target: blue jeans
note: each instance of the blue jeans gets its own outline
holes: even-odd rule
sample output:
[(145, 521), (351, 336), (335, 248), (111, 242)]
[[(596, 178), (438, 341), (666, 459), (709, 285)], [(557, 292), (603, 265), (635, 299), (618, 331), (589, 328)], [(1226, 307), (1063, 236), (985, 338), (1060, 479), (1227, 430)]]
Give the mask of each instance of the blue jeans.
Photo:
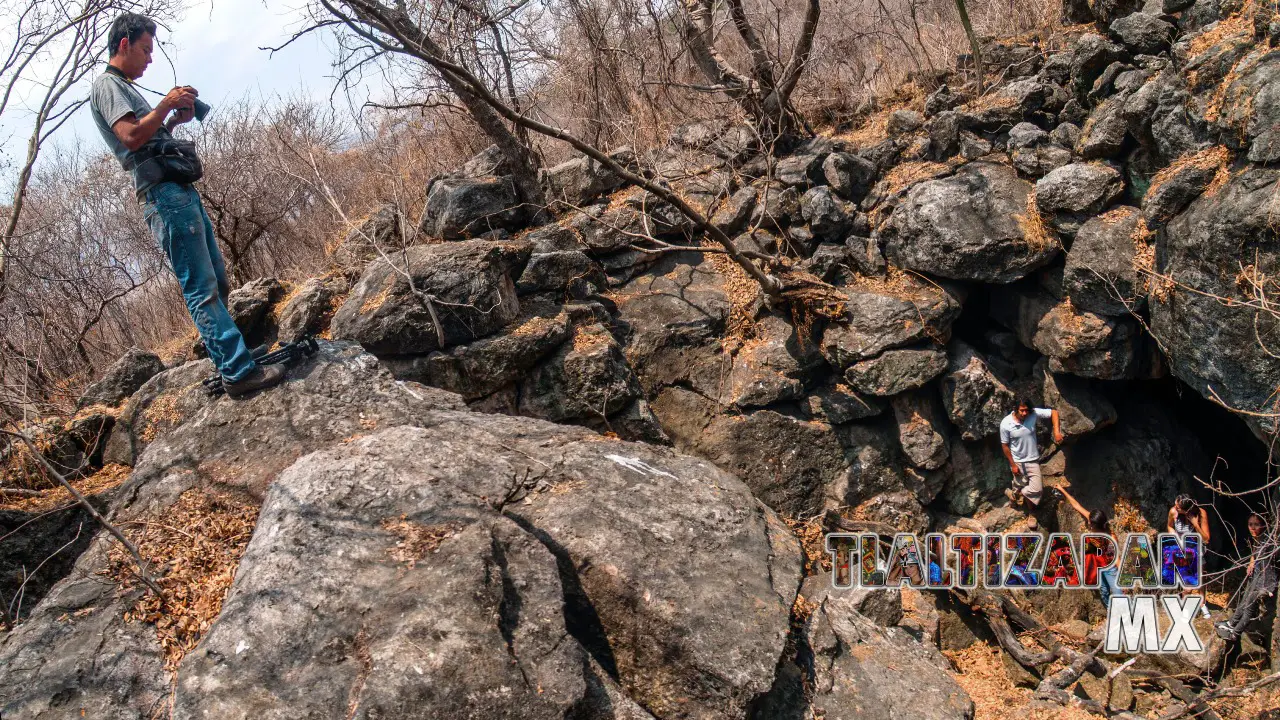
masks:
[(211, 222), (194, 187), (167, 182), (147, 190), (144, 215), (167, 257), (181, 288), (187, 307), (212, 361), (226, 382), (236, 382), (246, 377), (256, 367), (240, 331), (227, 311), (226, 300), (229, 291), (223, 259), (216, 242)]

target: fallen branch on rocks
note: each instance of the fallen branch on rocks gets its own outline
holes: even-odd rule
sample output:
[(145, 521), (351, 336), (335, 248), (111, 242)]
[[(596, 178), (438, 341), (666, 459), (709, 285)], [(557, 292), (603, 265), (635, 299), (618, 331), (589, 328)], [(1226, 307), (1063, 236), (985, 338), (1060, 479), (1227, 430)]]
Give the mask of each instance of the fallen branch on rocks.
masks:
[(1280, 672), (1276, 672), (1240, 686), (1223, 686), (1204, 692), (1186, 704), (1184, 708), (1161, 716), (1158, 720), (1175, 720), (1189, 714), (1197, 714), (1209, 719), (1218, 715), (1207, 705), (1212, 700), (1230, 697), (1240, 697), (1249, 695), (1270, 684), (1280, 681)]
[(96, 510), (93, 506), (65, 477), (61, 475), (35, 446), (27, 436), (21, 433), (0, 429), (0, 433), (14, 438), (23, 442), (32, 456), (36, 458), (47, 474), (57, 482), (75, 498), (76, 502), (84, 508), (88, 514), (124, 546), (135, 562), (138, 575), (145, 585), (158, 599), (163, 597), (161, 590), (148, 571), (147, 564), (136, 547), (124, 534)]

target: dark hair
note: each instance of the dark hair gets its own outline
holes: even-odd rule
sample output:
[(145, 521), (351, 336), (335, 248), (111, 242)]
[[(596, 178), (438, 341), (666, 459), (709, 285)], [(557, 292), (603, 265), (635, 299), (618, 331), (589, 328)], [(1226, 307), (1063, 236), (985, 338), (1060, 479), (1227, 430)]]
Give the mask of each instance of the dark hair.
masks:
[(1089, 514), (1088, 520), (1090, 528), (1094, 531), (1101, 532), (1106, 532), (1108, 529), (1109, 520), (1105, 512), (1099, 510), (1095, 510)]
[(1257, 513), (1251, 513), (1247, 519), (1246, 523), (1251, 522), (1256, 518), (1265, 528), (1266, 523), (1265, 519), (1261, 515)]
[(1032, 399), (1026, 396), (1018, 396), (1015, 401), (1014, 410), (1022, 407), (1026, 407), (1033, 410), (1036, 406)]
[(1175, 499), (1175, 504), (1181, 511), (1186, 512), (1190, 511), (1194, 507), (1194, 502), (1190, 495), (1182, 494)]
[(121, 40), (127, 38), (131, 44), (135, 42), (144, 34), (155, 36), (157, 29), (156, 23), (151, 19), (139, 14), (126, 12), (116, 17), (112, 24), (108, 37), (108, 46), (109, 57), (114, 57), (118, 52)]

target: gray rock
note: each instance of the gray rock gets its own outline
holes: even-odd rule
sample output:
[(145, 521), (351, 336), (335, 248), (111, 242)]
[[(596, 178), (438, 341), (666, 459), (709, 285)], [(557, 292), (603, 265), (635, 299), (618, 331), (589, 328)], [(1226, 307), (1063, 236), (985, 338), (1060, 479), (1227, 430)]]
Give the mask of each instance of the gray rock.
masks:
[[(1003, 489), (1010, 487), (1011, 475), (1007, 459), (1003, 456), (998, 439), (993, 437), (977, 442), (967, 442), (958, 437), (953, 437), (950, 452), (950, 474), (940, 496), (949, 511), (962, 516), (971, 516), (990, 500), (1002, 498)], [(1012, 410), (1000, 414), (994, 427), (998, 428), (998, 422)]]
[(104, 405), (110, 407), (116, 407), (129, 398), (148, 380), (165, 369), (162, 360), (154, 354), (133, 346), (128, 350), (105, 372), (101, 378), (89, 386), (77, 402), (77, 409), (95, 405)]
[(641, 396), (641, 389), (617, 342), (601, 324), (576, 327), (571, 339), (548, 359), (536, 366), (522, 384), (519, 409), (522, 415), (555, 421), (607, 417)]
[(207, 404), (208, 398), (201, 382), (214, 374), (212, 363), (206, 359), (191, 362), (164, 371), (152, 377), (125, 403), (108, 438), (103, 457), (104, 462), (132, 466), (151, 442), (169, 432)]
[(826, 154), (818, 153), (805, 153), (801, 152), (779, 160), (776, 167), (775, 175), (778, 181), (787, 186), (806, 188), (813, 184), (821, 182), (823, 178), (823, 172), (822, 165)]
[(1139, 333), (1134, 322), (1126, 318), (1110, 318), (1074, 308), (1069, 301), (1059, 301), (1041, 290), (1014, 289), (1001, 288), (992, 296), (991, 311), (994, 318), (1015, 332), (1024, 346), (1031, 347), (1050, 358), (1050, 370), (1100, 379), (1121, 379), (1135, 377), (1140, 369)]
[(636, 278), (617, 290), (614, 295), (619, 323), (626, 328), (625, 353), (647, 395), (653, 398), (661, 387), (676, 383), (698, 387), (714, 397), (727, 369), (720, 350), (730, 310), (729, 298), (724, 286), (725, 279), (710, 262), (695, 256), (690, 265), (688, 259), (668, 257), (649, 273)]
[(1014, 150), (1011, 154), (1011, 160), (1015, 168), (1024, 175), (1037, 178), (1072, 162), (1073, 158), (1071, 151), (1056, 144), (1045, 144)]
[(438, 178), (429, 188), (421, 229), (428, 236), (453, 240), (475, 237), (496, 229), (518, 229), (528, 213), (521, 203), (513, 180), (509, 177), (482, 176), (457, 178), (449, 177)]
[(844, 371), (845, 379), (856, 390), (872, 395), (884, 397), (895, 395), (921, 386), (941, 374), (947, 368), (947, 355), (942, 349), (935, 347), (889, 349), (875, 357), (852, 364)]
[(991, 142), (972, 133), (967, 131), (962, 131), (959, 137), (960, 149), (960, 153), (965, 159), (972, 160), (984, 157), (992, 152), (993, 147)]
[(1037, 381), (1040, 396), (1045, 406), (1058, 410), (1061, 429), (1066, 436), (1079, 436), (1094, 432), (1115, 423), (1117, 419), (1116, 409), (1109, 400), (1091, 386), (1091, 381), (1063, 374), (1055, 374), (1049, 371), (1047, 360), (1042, 358), (1037, 364), (1033, 374)]
[(1161, 228), (1171, 219), (1183, 210), (1208, 187), (1218, 173), (1223, 169), (1219, 164), (1220, 154), (1212, 151), (1194, 155), (1190, 161), (1177, 163), (1156, 176), (1142, 199), (1142, 216), (1148, 228), (1153, 230)]
[[(513, 281), (527, 263), (531, 250), (529, 243), (473, 240), (411, 247), (402, 255), (371, 262), (331, 322), (334, 338), (356, 340), (372, 352), (391, 355), (424, 353), (469, 342), (498, 330), (521, 313)], [(419, 294), (431, 295), (437, 302), (430, 309)]]
[(853, 215), (856, 211), (852, 204), (835, 197), (830, 188), (822, 185), (807, 190), (800, 199), (801, 215), (807, 223), (814, 236), (822, 240), (842, 241), (850, 229)]
[(952, 91), (947, 84), (943, 84), (926, 98), (925, 105), (925, 111), (927, 115), (933, 116), (945, 111), (954, 109), (963, 102), (963, 98)]
[(1048, 142), (1049, 134), (1034, 124), (1027, 122), (1021, 122), (1009, 130), (1008, 146), (1010, 150), (1032, 147)]
[(527, 308), (518, 319), (498, 333), (471, 343), (423, 356), (390, 357), (382, 362), (398, 379), (413, 381), (457, 393), (467, 400), (475, 400), (494, 393), (515, 381), (563, 344), (572, 336), (576, 324), (589, 318), (590, 314), (542, 305)]
[(885, 410), (884, 402), (875, 397), (859, 393), (846, 385), (839, 383), (818, 388), (808, 393), (807, 400), (809, 411), (815, 417), (824, 418), (833, 425), (837, 425), (876, 416)]
[(1124, 186), (1121, 174), (1113, 168), (1103, 164), (1085, 163), (1074, 163), (1054, 170), (1038, 181), (1035, 186), (1035, 205), (1059, 231), (1072, 235), (1088, 217), (1098, 214), (1123, 193)]
[(1272, 51), (1256, 58), (1251, 55), (1231, 69), (1225, 90), (1218, 90), (1219, 95), (1210, 95), (1209, 103), (1216, 103), (1221, 109), (1213, 122), (1220, 135), (1222, 143), (1237, 149), (1248, 148), (1248, 161), (1261, 164), (1280, 162), (1280, 53)]
[(382, 253), (395, 251), (412, 243), (417, 230), (410, 230), (411, 225), (397, 206), (393, 204), (383, 204), (348, 232), (339, 245), (333, 250), (332, 257), (340, 267), (358, 269), (378, 257)]
[(341, 274), (308, 279), (295, 291), (288, 296), (279, 314), (278, 340), (283, 343), (294, 342), (308, 335), (318, 335), (327, 327), (337, 309), (338, 304), (350, 287), (349, 282)]
[(1058, 244), (1028, 219), (1031, 184), (1019, 178), (1012, 168), (994, 163), (976, 162), (963, 166), (954, 176), (920, 183), (912, 187), (894, 211), (881, 234), (886, 236), (886, 254), (890, 260), (904, 267), (949, 278), (994, 283), (1011, 283), (1050, 261), (1058, 252)]
[[(1071, 76), (1078, 90), (1082, 93), (1087, 92), (1092, 86), (1094, 82), (1110, 64), (1125, 58), (1125, 51), (1121, 46), (1093, 33), (1086, 33), (1077, 40), (1072, 50)], [(1117, 2), (1127, 2), (1131, 0), (1095, 0), (1094, 13), (1099, 22), (1105, 25), (1121, 16), (1107, 11), (1099, 12), (1101, 6), (1105, 6)]]
[(712, 224), (730, 236), (736, 235), (745, 229), (755, 207), (757, 198), (757, 191), (755, 187), (748, 186), (740, 188), (727, 198), (715, 211), (711, 218)]
[(902, 592), (901, 588), (874, 588), (858, 587), (847, 589), (834, 589), (832, 572), (822, 572), (805, 579), (799, 594), (809, 602), (818, 603), (829, 597), (836, 597), (842, 605), (883, 627), (895, 627), (904, 617)]
[(943, 403), (951, 422), (961, 431), (961, 437), (967, 440), (977, 440), (997, 434), (1000, 420), (1014, 409), (1015, 396), (1008, 384), (992, 370), (985, 357), (964, 342), (954, 341), (949, 348), (948, 367), (939, 384)]
[(1089, 160), (1115, 157), (1123, 150), (1131, 125), (1126, 104), (1129, 100), (1129, 95), (1123, 93), (1107, 99), (1092, 113), (1086, 123), (1077, 147), (1082, 157)]
[[(605, 440), (585, 430), (458, 411), (456, 397), (389, 378), (369, 355), (327, 346), (284, 387), (239, 402), (223, 398), (154, 446), (135, 473), (119, 516), (162, 513), (183, 493), (217, 483), (248, 481), (265, 497), (258, 525), (215, 624), (183, 661), (171, 696), (176, 717), (344, 717), (352, 708), (389, 717), (560, 717), (574, 707), (591, 717), (646, 718), (642, 705), (666, 717), (677, 707), (708, 717), (740, 717), (751, 699), (768, 690), (787, 634), (790, 609), (800, 578), (800, 548), (774, 515), (760, 507), (741, 483), (707, 464), (660, 449)], [(96, 574), (107, 565), (105, 540), (81, 557), (80, 572), (64, 580), (0, 648), (5, 714), (20, 718), (60, 715), (67, 702), (101, 717), (144, 718), (171, 693), (162, 651), (150, 626), (123, 619), (136, 600)], [(242, 469), (242, 474), (207, 475), (219, 461)], [(420, 421), (430, 429), (393, 426)]]
[[(1243, 417), (1260, 439), (1274, 432), (1274, 388), (1280, 384), (1280, 362), (1266, 343), (1276, 330), (1276, 318), (1251, 306), (1256, 292), (1252, 284), (1276, 274), (1278, 262), (1275, 205), (1280, 170), (1248, 167), (1211, 195), (1202, 195), (1167, 225), (1161, 237), (1156, 270), (1195, 292), (1157, 280), (1150, 295), (1151, 329), (1165, 351), (1173, 373), (1202, 394), (1215, 393), (1227, 406), (1254, 414)], [(1203, 293), (1236, 300), (1230, 305)]]
[(1174, 35), (1174, 26), (1153, 15), (1142, 12), (1136, 12), (1117, 19), (1110, 24), (1110, 32), (1119, 39), (1129, 51), (1135, 54), (1156, 54), (1168, 48)]
[(576, 279), (582, 279), (602, 288), (608, 283), (600, 266), (585, 253), (578, 250), (568, 250), (545, 253), (532, 253), (516, 285), (517, 294), (524, 295), (538, 292), (553, 291), (558, 292), (563, 291)]
[(1148, 248), (1145, 240), (1137, 236), (1141, 215), (1135, 207), (1119, 206), (1101, 216), (1090, 219), (1082, 225), (1067, 256), (1063, 276), (1063, 291), (1078, 309), (1106, 315), (1124, 315), (1139, 310), (1145, 305), (1147, 280), (1138, 270), (1139, 257)]
[(762, 407), (786, 400), (799, 400), (804, 394), (804, 382), (822, 362), (812, 340), (799, 335), (790, 320), (774, 315), (769, 315), (756, 322), (754, 337), (734, 354), (732, 368), (726, 382), (728, 401), (740, 408)]
[(898, 438), (904, 454), (911, 463), (926, 470), (936, 470), (945, 464), (949, 455), (949, 443), (947, 418), (935, 392), (931, 389), (925, 388), (894, 396), (891, 401), (897, 426)]
[(943, 161), (961, 152), (961, 142), (962, 122), (960, 113), (952, 111), (944, 111), (931, 119), (926, 127), (929, 134), (930, 152), (931, 158), (936, 161)]
[(824, 179), (835, 193), (847, 200), (858, 202), (866, 195), (874, 182), (877, 172), (875, 164), (856, 154), (840, 152), (832, 152), (823, 162), (822, 168)]
[(1162, 11), (1166, 14), (1171, 14), (1183, 11), (1195, 4), (1197, 0), (1162, 0)]
[[(580, 207), (600, 196), (616, 190), (625, 184), (625, 180), (594, 159), (582, 156), (564, 162), (546, 171), (545, 181), (548, 192), (548, 200), (553, 203), (559, 202), (571, 207)], [(610, 153), (610, 158), (624, 167), (629, 169), (635, 166), (634, 152), (629, 148), (622, 148)]]
[(886, 130), (890, 136), (894, 136), (912, 132), (919, 129), (923, 124), (923, 118), (920, 113), (910, 110), (897, 110), (890, 113), (886, 123)]
[(1081, 136), (1081, 128), (1073, 123), (1067, 122), (1062, 122), (1053, 129), (1050, 134), (1052, 141), (1064, 147), (1069, 148), (1075, 147)]
[(948, 338), (952, 322), (959, 316), (963, 297), (959, 290), (943, 284), (935, 284), (907, 274), (895, 274), (885, 279), (858, 278), (856, 283), (839, 288), (848, 298), (844, 317), (827, 325), (823, 333), (821, 348), (824, 356), (833, 367), (842, 370), (857, 361), (874, 357), (885, 350), (931, 339), (941, 342)]
[(813, 655), (814, 688), (811, 706), (816, 714), (829, 718), (868, 717), (890, 717), (902, 720), (968, 720), (973, 717), (974, 707), (969, 697), (951, 676), (949, 663), (936, 649), (921, 643), (901, 628), (885, 628), (856, 612), (849, 604), (852, 599), (840, 591), (830, 591), (821, 601), (804, 629)]
[(799, 201), (800, 195), (796, 189), (779, 182), (758, 181), (752, 185), (757, 189), (757, 201), (750, 218), (751, 227), (762, 227), (768, 229), (783, 229), (795, 222), (803, 222)]
[[(252, 348), (265, 343), (273, 342), (277, 333), (277, 325), (274, 316), (269, 312), (284, 294), (284, 286), (274, 278), (260, 278), (249, 282), (230, 292), (225, 300), (228, 312), (243, 336), (247, 346)], [(193, 357), (206, 357), (207, 353), (202, 341), (198, 336), (192, 346)]]

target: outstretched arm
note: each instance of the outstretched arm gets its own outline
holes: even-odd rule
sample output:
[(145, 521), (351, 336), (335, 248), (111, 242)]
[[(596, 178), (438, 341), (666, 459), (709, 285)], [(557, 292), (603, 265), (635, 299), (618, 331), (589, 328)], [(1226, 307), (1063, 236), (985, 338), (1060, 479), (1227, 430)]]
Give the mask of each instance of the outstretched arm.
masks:
[(1086, 522), (1089, 520), (1090, 513), (1082, 506), (1078, 502), (1064, 487), (1058, 486), (1054, 486), (1067, 500), (1071, 507), (1077, 511)]
[(1055, 409), (1053, 409), (1051, 417), (1053, 437), (1055, 443), (1061, 444), (1064, 440), (1064, 436), (1061, 430), (1060, 423), (1060, 413)]

